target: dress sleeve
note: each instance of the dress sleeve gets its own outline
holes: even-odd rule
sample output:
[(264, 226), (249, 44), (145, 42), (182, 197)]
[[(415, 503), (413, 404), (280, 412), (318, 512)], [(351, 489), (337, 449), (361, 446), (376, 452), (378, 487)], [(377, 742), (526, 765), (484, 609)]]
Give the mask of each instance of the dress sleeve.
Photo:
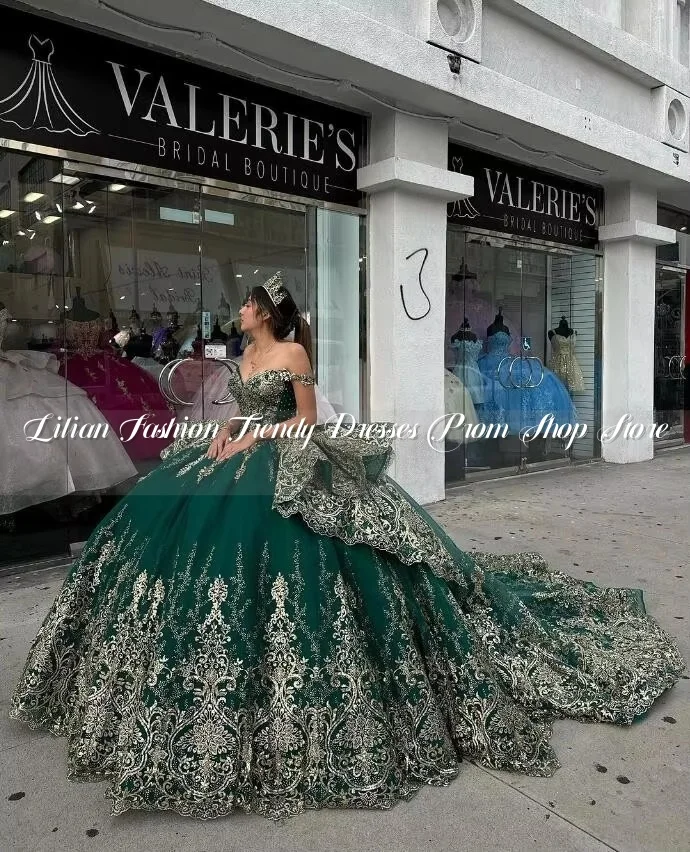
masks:
[(314, 376), (304, 373), (300, 374), (296, 373), (289, 373), (289, 377), (292, 382), (296, 381), (306, 386), (315, 385), (315, 380)]

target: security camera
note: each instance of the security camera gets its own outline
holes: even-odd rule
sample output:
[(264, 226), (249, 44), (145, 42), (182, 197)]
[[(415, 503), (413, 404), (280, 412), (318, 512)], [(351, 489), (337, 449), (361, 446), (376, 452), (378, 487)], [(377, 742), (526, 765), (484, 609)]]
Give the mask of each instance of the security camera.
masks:
[(453, 74), (459, 74), (461, 69), (461, 56), (453, 53), (448, 53), (447, 57), (450, 70)]

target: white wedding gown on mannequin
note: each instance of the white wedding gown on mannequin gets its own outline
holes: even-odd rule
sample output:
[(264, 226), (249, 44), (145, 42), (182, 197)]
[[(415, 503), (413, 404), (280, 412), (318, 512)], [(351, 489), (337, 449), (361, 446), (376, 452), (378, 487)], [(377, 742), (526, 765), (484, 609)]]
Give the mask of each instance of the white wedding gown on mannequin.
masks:
[[(100, 435), (109, 424), (84, 390), (58, 375), (59, 363), (52, 353), (29, 350), (2, 350), (2, 344), (9, 319), (9, 310), (4, 308), (0, 310), (0, 472), (0, 515), (11, 514), (27, 507), (62, 497), (71, 493), (105, 490), (138, 474), (116, 433), (109, 427), (104, 438), (57, 438), (47, 442), (26, 439), (36, 434), (41, 417), (52, 414), (39, 434), (41, 438), (52, 436), (57, 425), (64, 425), (71, 416), (72, 424), (100, 426)], [(27, 421), (35, 422), (26, 428)]]

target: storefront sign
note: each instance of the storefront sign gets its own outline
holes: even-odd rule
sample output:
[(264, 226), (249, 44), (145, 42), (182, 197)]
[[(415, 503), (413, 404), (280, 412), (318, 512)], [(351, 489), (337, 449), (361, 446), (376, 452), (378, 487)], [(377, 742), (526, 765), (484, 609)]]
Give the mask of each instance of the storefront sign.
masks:
[(525, 237), (592, 248), (597, 243), (599, 218), (603, 205), (603, 190), (598, 187), (574, 181), (510, 161), (503, 160), (478, 151), (451, 144), (449, 148), (449, 169), (475, 177), (475, 194), (471, 198), (451, 203), (448, 210), (448, 220), (463, 223), (469, 227), (502, 232)]
[(52, 21), (3, 7), (0, 37), (0, 137), (54, 147), (129, 163), (147, 165), (274, 191), (352, 205), (359, 204), (362, 196), (356, 187), (356, 171), (359, 166), (365, 128), (363, 117), (337, 108)]

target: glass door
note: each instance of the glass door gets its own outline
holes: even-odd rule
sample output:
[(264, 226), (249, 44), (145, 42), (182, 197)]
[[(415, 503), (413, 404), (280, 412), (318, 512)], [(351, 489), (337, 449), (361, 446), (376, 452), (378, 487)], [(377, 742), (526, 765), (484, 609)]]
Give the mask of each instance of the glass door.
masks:
[[(594, 456), (599, 415), (598, 306), (599, 259), (594, 254), (533, 246), (491, 235), (450, 230), (448, 234), (448, 263), (446, 317), (446, 442), (446, 479), (449, 484), (466, 479), (523, 471), (541, 465), (553, 466)], [(448, 428), (452, 412), (461, 412), (464, 428)]]
[(445, 390), (446, 408), (446, 480), (450, 483), (467, 478), (523, 469), (527, 461), (527, 445), (520, 439), (525, 422), (526, 395), (539, 385), (541, 376), (540, 363), (524, 333), (523, 294), (525, 283), (525, 259), (523, 250), (517, 243), (499, 238), (451, 230), (448, 236), (448, 266), (446, 316)]
[(280, 272), (300, 311), (308, 315), (309, 274), (307, 218), (305, 209), (297, 205), (293, 209), (253, 203), (210, 191), (203, 193), (200, 244), (201, 289), (199, 339), (198, 351), (186, 368), (195, 374), (193, 404), (186, 413), (190, 420), (215, 419), (226, 420), (236, 412), (236, 404), (227, 396), (228, 364), (223, 359), (238, 360), (250, 339), (240, 328), (239, 311), (252, 289)]
[(683, 269), (663, 265), (657, 267), (655, 305), (654, 368), (654, 392), (655, 424), (664, 424), (669, 428), (657, 439), (659, 443), (684, 440), (684, 428), (687, 376), (687, 332), (686, 328), (687, 292), (686, 282), (688, 273)]

